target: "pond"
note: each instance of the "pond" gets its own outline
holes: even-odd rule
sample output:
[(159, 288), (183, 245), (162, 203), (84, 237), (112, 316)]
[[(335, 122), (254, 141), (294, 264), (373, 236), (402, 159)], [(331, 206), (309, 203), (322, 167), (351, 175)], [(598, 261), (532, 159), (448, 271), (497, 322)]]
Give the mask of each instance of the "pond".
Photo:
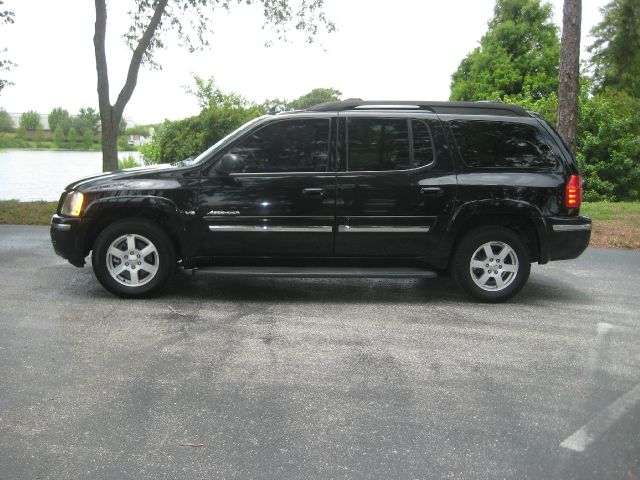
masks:
[[(73, 181), (82, 177), (102, 172), (102, 152), (96, 151), (85, 152), (75, 151), (40, 150), (0, 150), (0, 200), (16, 199), (22, 201), (44, 200), (49, 201), (57, 201), (65, 186)], [(119, 158), (125, 158), (131, 155), (140, 162), (140, 152), (119, 152)]]

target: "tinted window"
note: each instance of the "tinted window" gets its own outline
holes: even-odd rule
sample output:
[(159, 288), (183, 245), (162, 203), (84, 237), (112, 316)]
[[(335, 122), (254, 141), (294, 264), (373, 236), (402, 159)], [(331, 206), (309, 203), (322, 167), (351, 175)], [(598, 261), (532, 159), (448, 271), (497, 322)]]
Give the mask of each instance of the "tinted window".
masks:
[(410, 168), (410, 151), (407, 119), (399, 119), (349, 118), (347, 123), (348, 169), (352, 171), (372, 171), (405, 169)]
[(414, 151), (414, 160), (413, 167), (415, 168), (431, 164), (434, 158), (433, 145), (433, 137), (429, 127), (424, 121), (417, 120), (413, 120), (412, 123), (413, 147)]
[(452, 130), (465, 164), (471, 167), (550, 168), (556, 167), (558, 160), (557, 156), (547, 142), (542, 132), (531, 125), (506, 122), (471, 120), (467, 121), (451, 121)]
[(327, 171), (329, 144), (330, 121), (326, 119), (301, 119), (281, 121), (268, 125), (256, 131), (243, 140), (229, 151), (239, 157), (241, 167), (238, 172), (248, 173), (271, 172), (302, 172)]

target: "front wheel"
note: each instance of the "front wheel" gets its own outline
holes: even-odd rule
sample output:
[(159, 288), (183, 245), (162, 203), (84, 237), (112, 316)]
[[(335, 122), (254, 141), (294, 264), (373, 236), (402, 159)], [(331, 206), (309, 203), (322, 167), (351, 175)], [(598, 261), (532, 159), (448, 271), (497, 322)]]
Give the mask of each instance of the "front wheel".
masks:
[(500, 302), (512, 297), (522, 289), (530, 274), (530, 255), (518, 234), (511, 230), (503, 227), (494, 226), (479, 228), (470, 232), (463, 238), (455, 252), (453, 262), (453, 272), (456, 283), (466, 293), (479, 300), (486, 302)]
[(102, 231), (95, 241), (92, 254), (92, 265), (96, 277), (105, 288), (116, 295), (127, 298), (145, 297), (153, 294), (163, 287), (173, 272), (175, 264), (175, 254), (170, 240), (167, 235), (159, 226), (145, 219), (126, 219), (111, 224)]

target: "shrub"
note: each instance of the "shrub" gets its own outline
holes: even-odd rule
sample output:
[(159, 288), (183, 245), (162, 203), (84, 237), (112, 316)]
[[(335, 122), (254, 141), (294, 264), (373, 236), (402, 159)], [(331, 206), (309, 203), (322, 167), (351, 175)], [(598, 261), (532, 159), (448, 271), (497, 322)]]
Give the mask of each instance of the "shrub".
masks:
[(126, 157), (119, 160), (118, 165), (118, 169), (121, 170), (128, 168), (132, 168), (140, 166), (139, 164), (132, 155), (130, 155)]
[(73, 144), (73, 143), (77, 142), (78, 137), (78, 133), (75, 127), (71, 127), (68, 132), (67, 137), (68, 141)]
[(55, 129), (54, 132), (54, 142), (59, 146), (63, 144), (65, 138), (64, 134), (64, 130), (61, 124), (58, 124)]
[(93, 143), (93, 132), (86, 130), (88, 131), (85, 131), (82, 138), (82, 142), (85, 149), (90, 149)]

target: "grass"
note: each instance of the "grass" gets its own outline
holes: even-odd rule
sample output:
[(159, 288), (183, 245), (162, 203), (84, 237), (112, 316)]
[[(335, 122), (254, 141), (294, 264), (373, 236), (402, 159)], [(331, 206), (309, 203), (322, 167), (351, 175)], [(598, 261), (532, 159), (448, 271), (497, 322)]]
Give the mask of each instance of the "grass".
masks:
[(35, 202), (20, 202), (15, 200), (0, 201), (0, 224), (44, 225), (50, 224), (51, 216), (56, 212), (57, 206), (57, 202), (34, 201)]
[[(590, 216), (594, 223), (590, 246), (600, 248), (613, 248), (640, 249), (640, 202), (621, 202), (617, 203), (597, 202), (584, 202), (581, 209), (581, 214)], [(8, 200), (0, 202), (0, 224), (48, 225), (51, 217), (55, 213), (58, 202), (21, 202), (14, 200)]]
[(600, 248), (613, 248), (640, 249), (640, 202), (620, 202), (616, 203), (602, 202), (584, 202), (581, 209), (581, 214), (590, 216), (593, 221), (593, 227), (590, 246)]

